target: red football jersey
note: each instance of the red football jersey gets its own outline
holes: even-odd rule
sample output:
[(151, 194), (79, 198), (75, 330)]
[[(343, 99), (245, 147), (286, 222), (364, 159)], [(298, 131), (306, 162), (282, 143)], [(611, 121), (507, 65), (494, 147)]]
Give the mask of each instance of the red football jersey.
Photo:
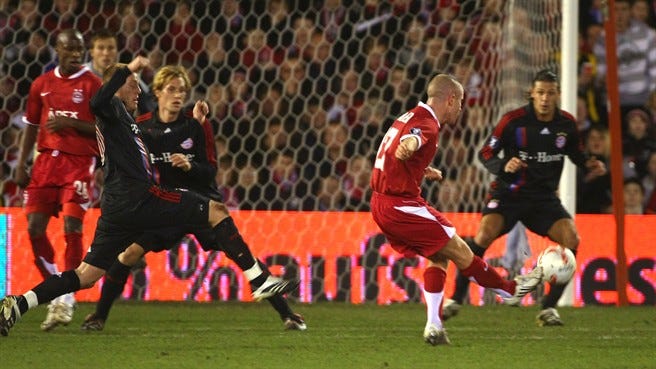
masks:
[(23, 118), (25, 123), (40, 126), (37, 141), (37, 150), (42, 151), (47, 149), (56, 150), (75, 155), (98, 155), (98, 147), (95, 136), (84, 136), (72, 128), (67, 128), (51, 134), (44, 126), (50, 117), (59, 116), (66, 116), (95, 124), (95, 117), (91, 112), (89, 103), (91, 98), (98, 90), (102, 84), (101, 80), (86, 67), (82, 68), (77, 72), (69, 76), (62, 76), (58, 67), (38, 77), (31, 85), (25, 114)]
[[(424, 170), (429, 166), (435, 155), (438, 143), (438, 136), (440, 125), (431, 107), (421, 101), (418, 106), (397, 118), (393, 124), (386, 133), (377, 152), (371, 179), (371, 186), (374, 191), (382, 194), (412, 198), (420, 197), (420, 185), (424, 176)], [(396, 159), (395, 152), (400, 142), (410, 136), (419, 137), (420, 147), (411, 157), (404, 161)]]

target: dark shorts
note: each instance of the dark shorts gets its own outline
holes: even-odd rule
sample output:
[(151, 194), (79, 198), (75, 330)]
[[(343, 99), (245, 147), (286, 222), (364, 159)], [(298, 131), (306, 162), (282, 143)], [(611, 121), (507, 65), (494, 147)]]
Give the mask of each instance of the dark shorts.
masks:
[(193, 235), (204, 251), (213, 250), (219, 250), (213, 230), (208, 226), (197, 227), (195, 226), (189, 226), (187, 227), (171, 227), (158, 230), (145, 232), (135, 241), (147, 252), (159, 252), (171, 249), (178, 245), (184, 237), (189, 234)]
[(548, 231), (555, 222), (561, 219), (571, 219), (571, 215), (566, 211), (561, 202), (555, 195), (551, 197), (535, 198), (517, 196), (513, 194), (508, 195), (494, 196), (487, 202), (485, 207), (482, 212), (483, 215), (491, 214), (495, 213), (500, 214), (504, 217), (504, 225), (501, 234), (508, 233), (519, 220), (529, 229), (535, 233), (543, 236), (547, 236)]
[(145, 239), (149, 232), (156, 232), (163, 229), (196, 229), (209, 228), (209, 199), (193, 192), (181, 190), (163, 190), (157, 187), (152, 187), (144, 190), (132, 192), (127, 196), (114, 196), (110, 194), (103, 200), (109, 203), (101, 208), (102, 214), (98, 221), (94, 239), (84, 259), (85, 263), (107, 270), (116, 259), (118, 255), (131, 244), (141, 239)]

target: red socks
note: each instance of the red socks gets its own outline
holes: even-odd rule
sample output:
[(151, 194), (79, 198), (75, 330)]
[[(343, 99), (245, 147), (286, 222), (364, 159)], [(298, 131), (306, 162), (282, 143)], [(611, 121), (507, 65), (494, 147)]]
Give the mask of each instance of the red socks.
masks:
[(515, 284), (513, 281), (509, 281), (501, 277), (494, 268), (490, 266), (478, 256), (474, 256), (473, 260), (469, 267), (460, 271), (463, 275), (474, 279), (474, 281), (483, 287), (495, 289), (500, 289), (511, 295), (514, 293), (515, 288)]
[(80, 264), (83, 256), (82, 233), (66, 233), (65, 236), (66, 245), (65, 256), (65, 270), (72, 270), (77, 268)]

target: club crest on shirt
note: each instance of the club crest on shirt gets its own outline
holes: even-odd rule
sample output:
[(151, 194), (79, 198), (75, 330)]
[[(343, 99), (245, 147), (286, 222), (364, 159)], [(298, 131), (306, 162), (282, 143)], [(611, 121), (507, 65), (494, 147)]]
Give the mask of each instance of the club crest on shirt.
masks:
[(416, 135), (420, 136), (421, 134), (421, 129), (416, 127), (410, 129), (410, 134), (415, 135)]
[(192, 148), (194, 143), (193, 144), (193, 140), (191, 138), (187, 138), (187, 139), (183, 141), (180, 145), (182, 148), (187, 150)]
[(495, 148), (497, 145), (499, 141), (497, 137), (496, 136), (492, 136), (489, 141), (488, 146), (492, 148)]
[(82, 102), (84, 100), (83, 91), (80, 89), (74, 89), (73, 92), (72, 96), (72, 100), (73, 102), (78, 104)]
[(567, 134), (563, 132), (559, 132), (557, 135), (555, 142), (555, 144), (557, 148), (561, 149), (566, 145), (567, 141)]

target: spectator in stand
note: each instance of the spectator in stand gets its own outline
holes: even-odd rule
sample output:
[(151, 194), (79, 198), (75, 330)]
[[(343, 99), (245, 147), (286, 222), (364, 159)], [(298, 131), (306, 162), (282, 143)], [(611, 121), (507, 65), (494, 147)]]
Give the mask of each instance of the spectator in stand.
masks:
[(95, 12), (91, 9), (87, 8), (93, 5), (85, 1), (71, 0), (54, 0), (52, 10), (46, 14), (43, 20), (43, 28), (51, 34), (56, 34), (60, 31), (68, 29), (74, 28), (83, 33), (88, 30), (91, 22), (89, 15)]
[(353, 155), (354, 149), (354, 145), (349, 139), (349, 132), (347, 127), (338, 121), (330, 121), (321, 134), (321, 144), (315, 150), (313, 162), (318, 165), (318, 177), (325, 177), (331, 175), (343, 176), (346, 172), (348, 164), (348, 159)]
[(185, 63), (192, 64), (195, 62), (196, 56), (203, 49), (203, 37), (197, 28), (195, 20), (191, 11), (191, 3), (187, 1), (178, 1), (173, 15), (167, 22), (168, 26), (165, 32), (160, 38), (160, 45), (161, 49), (166, 51), (165, 62), (167, 64)]
[(349, 159), (347, 171), (342, 179), (344, 192), (346, 193), (347, 205), (346, 203), (347, 210), (360, 211), (370, 211), (369, 203), (371, 196), (371, 189), (369, 185), (369, 181), (371, 176), (372, 168), (370, 159), (363, 155), (354, 155)]
[(644, 204), (644, 189), (639, 179), (633, 177), (624, 180), (623, 194), (624, 200), (625, 210), (625, 214), (636, 214), (640, 215), (645, 213)]
[(650, 6), (652, 2), (647, 0), (633, 0), (631, 7), (631, 15), (632, 19), (642, 22), (648, 25), (649, 27), (654, 28), (655, 24), (654, 19), (654, 8)]
[(211, 31), (204, 38), (203, 50), (198, 55), (196, 65), (202, 70), (202, 74), (201, 78), (204, 85), (209, 86), (217, 82), (221, 84), (228, 84), (230, 73), (229, 65), (239, 65), (238, 56), (238, 52), (233, 50), (229, 52), (225, 49), (222, 35), (215, 31)]
[[(577, 202), (576, 213), (610, 213), (612, 206), (611, 179), (609, 171), (604, 174), (595, 173), (594, 171), (577, 169)], [(593, 157), (601, 161), (608, 167), (610, 164), (610, 140), (608, 131), (604, 126), (598, 125), (594, 125), (589, 130), (585, 140), (585, 152), (589, 157)]]
[(291, 45), (292, 41), (291, 25), (293, 20), (292, 16), (289, 11), (288, 1), (284, 0), (271, 0), (267, 2), (266, 12), (261, 20), (261, 28), (267, 30), (267, 44), (273, 49), (279, 46), (285, 48)]
[(241, 51), (240, 64), (249, 71), (249, 79), (251, 83), (256, 84), (259, 82), (265, 82), (270, 83), (274, 81), (276, 72), (276, 66), (273, 62), (273, 51), (266, 43), (266, 35), (264, 31), (256, 28), (247, 32), (245, 45)]
[(577, 111), (576, 116), (577, 128), (582, 138), (585, 138), (593, 123), (590, 120), (588, 112), (588, 106), (584, 96), (578, 95), (577, 98)]
[(267, 205), (262, 196), (262, 186), (259, 185), (258, 180), (259, 172), (252, 164), (247, 164), (238, 170), (238, 179), (235, 187), (234, 192), (239, 202), (240, 206), (239, 208), (243, 210), (266, 210), (268, 209)]
[(644, 107), (645, 109), (649, 114), (652, 118), (651, 125), (651, 127), (656, 127), (656, 89), (649, 94), (649, 97)]
[[(25, 188), (25, 212), (27, 216), (29, 237), (35, 256), (35, 262), (44, 279), (58, 273), (53, 247), (46, 233), (50, 218), (61, 213), (64, 220), (65, 253), (66, 271), (79, 266), (83, 256), (82, 233), (83, 218), (90, 201), (88, 191), (99, 152), (96, 140), (95, 118), (89, 107), (90, 98), (100, 89), (101, 80), (82, 65), (84, 53), (84, 43), (81, 33), (70, 28), (59, 33), (57, 37), (56, 50), (59, 61), (59, 66), (37, 78), (31, 86), (24, 118), (26, 126), (23, 132), (18, 162), (14, 174), (14, 180), (20, 186)], [(48, 315), (40, 327), (47, 332), (60, 324), (69, 324), (72, 318), (76, 300), (71, 292), (54, 300), (48, 307)], [(36, 141), (38, 153), (29, 175), (27, 169), (28, 160), (32, 154)]]
[(22, 103), (22, 98), (16, 91), (16, 84), (14, 79), (9, 76), (0, 76), (0, 107), (3, 107), (0, 110), (0, 130), (8, 126), (13, 123), (16, 124), (21, 124), (22, 119), (18, 117), (22, 117), (21, 111)]
[[(631, 19), (631, 0), (615, 0), (617, 52), (618, 60), (619, 82), (620, 108), (623, 116), (630, 110), (643, 106), (647, 100), (650, 92), (656, 90), (656, 52), (653, 47), (656, 42), (656, 32), (645, 24)], [(605, 81), (607, 68), (606, 61), (606, 50), (603, 36), (595, 46), (594, 52), (597, 57), (597, 76), (601, 81)]]
[(411, 71), (411, 76), (416, 75), (419, 67), (423, 62), (426, 56), (425, 42), (426, 22), (417, 16), (408, 25), (404, 33), (404, 41), (400, 49), (394, 51), (396, 54), (395, 61), (395, 65), (403, 67)]
[(447, 177), (443, 179), (440, 183), (436, 184), (432, 203), (435, 203), (439, 207), (439, 211), (443, 213), (453, 212), (457, 212), (461, 211), (460, 206), (462, 198), (461, 191), (461, 184), (456, 179)]
[(46, 66), (54, 60), (54, 54), (47, 41), (48, 37), (44, 30), (39, 29), (30, 34), (29, 41), (26, 45), (21, 45), (9, 46), (5, 51), (5, 58), (4, 63), (9, 66), (8, 74), (15, 80), (19, 81), (17, 85), (17, 92), (22, 96), (27, 95), (31, 84), (38, 76), (42, 74)]
[(361, 87), (361, 81), (360, 74), (353, 66), (342, 74), (339, 83), (339, 94), (336, 103), (328, 111), (328, 119), (331, 120), (339, 119), (344, 124), (348, 126), (352, 126), (356, 123), (358, 115), (358, 111), (363, 105), (365, 97), (363, 89)]
[(278, 80), (282, 81), (282, 98), (280, 114), (284, 116), (291, 114), (296, 117), (301, 115), (305, 108), (305, 97), (312, 93), (312, 82), (306, 78), (307, 74), (307, 64), (303, 59), (295, 57), (289, 57), (283, 61), (279, 67), (278, 76)]
[(6, 30), (0, 33), (2, 36), (1, 45), (20, 44), (26, 44), (28, 41), (32, 33), (38, 30), (41, 24), (41, 15), (39, 14), (37, 4), (35, 0), (24, 0), (19, 3), (17, 11), (10, 15)]
[(648, 201), (651, 197), (656, 187), (656, 151), (652, 151), (649, 155), (646, 167), (646, 172), (641, 181), (643, 188), (645, 192), (645, 207), (648, 203)]
[(121, 5), (119, 9), (120, 21), (120, 36), (123, 49), (121, 53), (120, 60), (125, 60), (135, 53), (138, 52), (141, 47), (142, 39), (142, 35), (139, 34), (139, 24), (142, 13), (138, 12), (137, 5), (127, 2)]
[(284, 150), (271, 153), (266, 172), (259, 180), (263, 190), (263, 198), (267, 200), (269, 204), (269, 210), (300, 210), (302, 206), (302, 200), (307, 194), (307, 189), (299, 174), (300, 168), (294, 157), (294, 153), (290, 150)]
[[(226, 51), (237, 47), (244, 28), (244, 16), (237, 0), (224, 0), (220, 2), (220, 11), (215, 23), (215, 30), (222, 35)], [(216, 7), (207, 6), (211, 9)]]
[(306, 51), (312, 40), (312, 36), (315, 31), (315, 24), (312, 18), (304, 15), (295, 19), (294, 18), (292, 32), (293, 32), (292, 43), (288, 48), (278, 48), (276, 51), (274, 61), (280, 65), (285, 58), (300, 58), (307, 61), (312, 60), (312, 54)]
[(604, 98), (605, 85), (599, 85), (596, 70), (596, 58), (594, 54), (585, 51), (585, 46), (582, 46), (579, 58), (579, 62), (577, 84), (577, 92), (585, 104), (588, 117), (591, 123), (608, 125), (607, 120)]
[(389, 112), (391, 116), (397, 117), (405, 111), (417, 101), (417, 99), (411, 96), (411, 90), (412, 86), (407, 77), (406, 70), (400, 67), (391, 68), (389, 82), (383, 93), (383, 99), (389, 102), (390, 112)]
[(313, 84), (313, 92), (328, 91), (330, 84), (330, 78), (337, 74), (337, 62), (332, 56), (332, 44), (328, 42), (322, 32), (315, 32), (312, 37), (313, 50), (312, 57), (308, 64), (308, 69), (307, 74), (308, 78)]
[(347, 201), (346, 195), (341, 187), (340, 178), (333, 175), (321, 178), (315, 185), (316, 189), (313, 196), (306, 197), (303, 204), (303, 210), (314, 211), (343, 211), (346, 209)]
[(318, 28), (322, 30), (329, 42), (348, 41), (352, 34), (352, 23), (349, 19), (349, 12), (346, 6), (343, 5), (341, 0), (325, 0), (317, 15), (317, 19), (316, 23)]
[(456, 62), (453, 71), (454, 77), (459, 81), (461, 81), (465, 90), (465, 98), (464, 105), (468, 107), (471, 106), (481, 105), (483, 94), (483, 90), (482, 86), (483, 78), (481, 74), (476, 69), (473, 58), (469, 57), (465, 57)]
[(228, 114), (229, 108), (229, 103), (227, 99), (227, 93), (226, 88), (223, 84), (219, 83), (214, 83), (209, 85), (206, 92), (206, 100), (209, 106), (212, 118), (214, 120), (221, 123)]
[(656, 141), (653, 133), (654, 129), (649, 116), (643, 109), (633, 109), (627, 113), (625, 119), (626, 127), (622, 145), (623, 151), (624, 173), (624, 178), (645, 176), (646, 171), (646, 166), (650, 153), (656, 151)]
[(361, 81), (360, 86), (368, 86), (383, 87), (388, 81), (390, 69), (387, 59), (388, 50), (385, 44), (376, 40), (374, 40), (369, 48), (364, 51), (366, 55), (366, 59), (364, 67), (361, 73)]
[(0, 156), (3, 160), (3, 164), (7, 165), (12, 169), (17, 165), (17, 161), (18, 157), (17, 152), (17, 146), (20, 140), (21, 134), (20, 128), (15, 124), (11, 124), (6, 127), (0, 131)]
[(362, 106), (358, 111), (358, 116), (356, 124), (350, 128), (352, 137), (358, 138), (356, 143), (357, 147), (356, 153), (367, 155), (376, 149), (385, 131), (384, 124), (389, 122), (387, 114), (387, 103), (382, 99), (378, 90), (375, 89), (370, 91), (365, 101)]
[(429, 77), (437, 70), (447, 70), (449, 63), (449, 53), (446, 48), (446, 41), (444, 37), (439, 35), (437, 35), (426, 40), (426, 56), (420, 68), (420, 74), (425, 77)]

